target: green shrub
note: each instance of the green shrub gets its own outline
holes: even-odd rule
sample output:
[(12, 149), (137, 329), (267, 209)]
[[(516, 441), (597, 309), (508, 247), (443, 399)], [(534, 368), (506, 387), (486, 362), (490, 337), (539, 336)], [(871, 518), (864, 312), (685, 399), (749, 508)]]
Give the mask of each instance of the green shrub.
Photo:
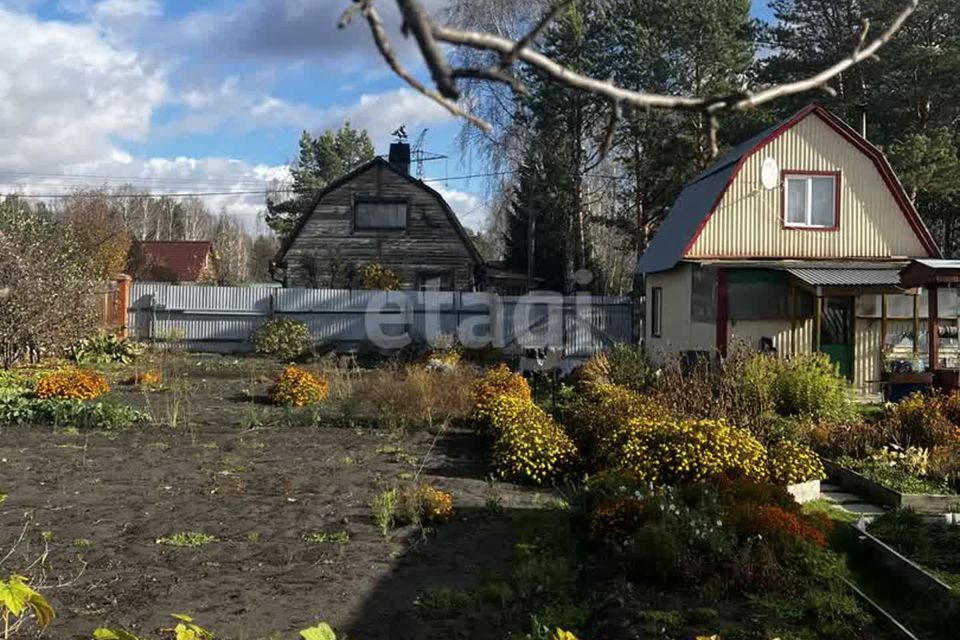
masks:
[(117, 334), (105, 331), (101, 331), (94, 336), (82, 339), (68, 349), (68, 356), (79, 364), (87, 364), (94, 363), (99, 364), (115, 362), (126, 364), (131, 362), (143, 353), (143, 347), (133, 341), (121, 339)]
[(275, 357), (285, 360), (292, 360), (303, 354), (310, 347), (310, 333), (306, 324), (286, 318), (271, 318), (263, 323), (252, 333), (251, 340), (255, 350), (258, 354)]
[(83, 402), (76, 400), (46, 399), (37, 399), (20, 396), (0, 396), (0, 423), (17, 424), (45, 424), (82, 429), (103, 429), (108, 430), (122, 428), (135, 423), (148, 421), (149, 417), (143, 412), (113, 401), (92, 402)]
[(629, 431), (623, 428), (628, 422), (640, 420), (653, 421), (665, 421), (670, 419), (670, 413), (650, 396), (638, 393), (619, 385), (601, 382), (586, 386), (564, 410), (562, 420), (581, 451), (594, 468), (601, 469), (616, 465), (622, 454), (622, 436)]
[(805, 416), (817, 421), (830, 421), (843, 422), (853, 419), (855, 412), (853, 405), (847, 394), (848, 386), (847, 382), (839, 373), (838, 366), (823, 354), (806, 354), (796, 356), (789, 360), (782, 360), (783, 366), (777, 373), (772, 383), (772, 392), (777, 413), (784, 416)]
[(646, 356), (645, 352), (636, 346), (622, 344), (614, 347), (606, 354), (608, 365), (610, 382), (638, 392), (644, 392), (650, 390), (657, 380), (657, 369), (651, 365)]

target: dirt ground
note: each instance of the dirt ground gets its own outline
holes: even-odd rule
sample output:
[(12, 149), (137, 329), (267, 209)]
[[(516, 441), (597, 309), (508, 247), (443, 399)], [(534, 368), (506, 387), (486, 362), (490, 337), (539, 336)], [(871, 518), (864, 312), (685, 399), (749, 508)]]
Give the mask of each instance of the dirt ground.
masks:
[[(14, 553), (0, 565), (0, 575), (19, 571), (41, 580), (58, 617), (44, 636), (59, 639), (88, 638), (97, 626), (120, 626), (139, 633), (152, 633), (168, 624), (170, 612), (188, 613), (223, 638), (296, 637), (297, 630), (324, 620), (356, 639), (421, 637), (411, 617), (418, 591), (425, 588), (468, 587), (509, 565), (513, 545), (508, 517), (486, 507), (496, 502), (510, 510), (542, 505), (550, 496), (488, 480), (482, 445), (471, 432), (459, 431), (401, 433), (381, 428), (287, 425), (282, 410), (264, 406), (255, 399), (265, 391), (265, 376), (226, 358), (197, 360), (188, 393), (116, 391), (118, 399), (178, 418), (180, 427), (145, 425), (110, 433), (82, 433), (46, 426), (0, 427), (0, 491), (9, 495), (0, 506), (0, 560), (12, 548)], [(458, 518), (424, 535), (407, 527), (385, 538), (375, 525), (369, 504), (384, 488), (409, 479), (422, 468), (422, 479), (454, 494)], [(158, 545), (159, 538), (183, 531), (214, 535), (218, 541), (194, 548)], [(309, 541), (310, 534), (335, 534), (332, 541)]]

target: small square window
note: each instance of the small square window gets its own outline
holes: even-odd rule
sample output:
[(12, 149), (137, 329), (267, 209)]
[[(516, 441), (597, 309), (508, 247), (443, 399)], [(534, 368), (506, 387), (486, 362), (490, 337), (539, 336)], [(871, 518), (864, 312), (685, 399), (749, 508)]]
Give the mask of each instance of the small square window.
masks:
[(662, 333), (662, 287), (652, 287), (651, 292), (651, 337), (661, 337)]
[(838, 178), (834, 175), (791, 175), (785, 179), (785, 223), (788, 227), (811, 228), (824, 228), (829, 229), (837, 227), (837, 200)]
[(355, 229), (380, 229), (403, 230), (407, 228), (407, 205), (406, 201), (388, 200), (361, 200), (356, 203), (355, 210)]

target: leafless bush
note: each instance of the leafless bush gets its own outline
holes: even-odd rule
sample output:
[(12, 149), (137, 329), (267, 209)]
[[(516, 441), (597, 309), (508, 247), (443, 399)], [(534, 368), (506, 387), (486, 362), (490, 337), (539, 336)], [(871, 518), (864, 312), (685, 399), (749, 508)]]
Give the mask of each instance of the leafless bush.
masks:
[(31, 207), (14, 197), (7, 197), (0, 205), (0, 289), (8, 290), (0, 300), (0, 364), (7, 368), (25, 358), (37, 360), (42, 352), (57, 352), (92, 332), (96, 325), (95, 277), (91, 257), (85, 254), (80, 243), (75, 242), (69, 226), (52, 220), (41, 210)]
[(428, 370), (422, 366), (412, 365), (405, 367), (394, 366), (379, 369), (364, 377), (354, 390), (355, 398), (371, 407), (381, 423), (393, 427), (433, 427), (446, 425), (464, 418), (470, 413), (472, 406), (470, 391), (475, 375), (471, 367), (459, 366), (446, 370)]

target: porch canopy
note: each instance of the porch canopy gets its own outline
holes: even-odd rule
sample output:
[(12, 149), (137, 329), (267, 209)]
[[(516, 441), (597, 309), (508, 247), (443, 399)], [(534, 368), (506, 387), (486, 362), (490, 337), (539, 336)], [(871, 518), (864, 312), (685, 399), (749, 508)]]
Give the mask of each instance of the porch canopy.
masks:
[[(881, 336), (886, 335), (886, 299), (883, 294), (892, 293), (901, 293), (900, 272), (906, 264), (905, 262), (844, 262), (802, 261), (794, 264), (781, 262), (779, 269), (793, 276), (801, 287), (808, 289), (815, 295), (813, 350), (822, 350), (823, 334), (824, 297), (835, 295), (846, 296), (853, 295), (881, 294), (882, 300)], [(791, 333), (795, 333), (795, 319), (791, 318)], [(881, 337), (881, 350), (883, 346)]]
[(960, 285), (960, 260), (918, 259), (910, 262), (900, 273), (900, 285), (905, 288), (926, 288), (928, 292), (928, 320), (929, 368), (933, 371), (941, 369), (939, 356), (940, 342), (940, 333), (938, 299), (938, 290), (943, 286)]

